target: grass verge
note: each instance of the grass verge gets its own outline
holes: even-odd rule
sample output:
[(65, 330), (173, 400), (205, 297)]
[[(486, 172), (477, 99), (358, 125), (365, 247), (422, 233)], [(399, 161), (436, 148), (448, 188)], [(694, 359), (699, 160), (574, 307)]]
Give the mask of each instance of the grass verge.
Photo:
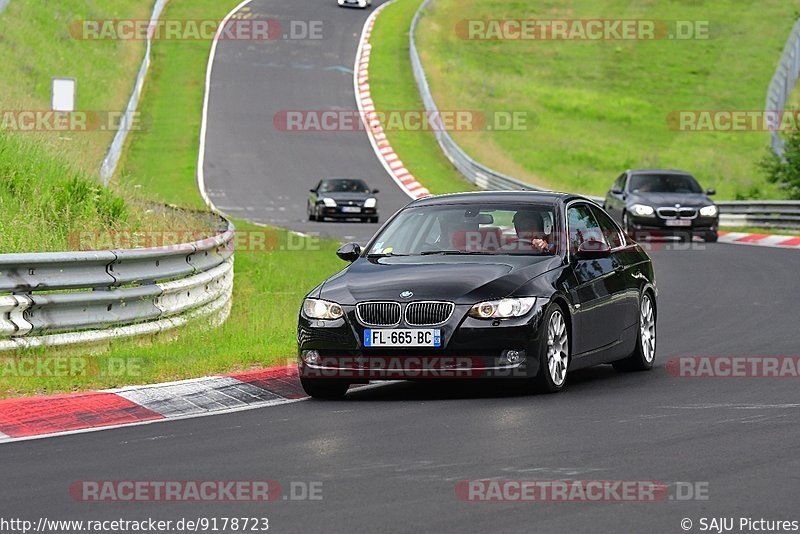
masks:
[[(144, 52), (144, 42), (139, 40), (81, 40), (80, 24), (81, 20), (149, 19), (153, 1), (131, 0), (59, 0), (55, 2), (11, 1), (0, 18), (0, 56), (6, 59), (0, 63), (0, 108), (5, 113), (26, 110), (50, 110), (51, 78), (55, 76), (76, 78), (77, 82), (76, 109), (80, 111), (119, 112), (124, 109), (130, 94), (134, 77), (139, 68)], [(79, 132), (28, 132), (20, 135), (36, 138), (46, 149), (55, 151), (73, 167), (90, 176), (95, 176), (114, 133), (110, 130)]]
[[(373, 46), (370, 58), (369, 79), (371, 94), (378, 112), (424, 110), (414, 78), (409, 57), (409, 27), (415, 12), (422, 0), (402, 0), (385, 8), (377, 18), (370, 40)], [(386, 133), (390, 143), (410, 172), (434, 194), (476, 190), (475, 186), (466, 181), (440, 150), (433, 131), (402, 131), (389, 129)]]
[[(439, 108), (524, 112), (530, 119), (527, 128), (516, 131), (455, 132), (454, 137), (471, 156), (491, 167), (524, 180), (556, 189), (603, 195), (612, 180), (628, 167), (673, 167), (693, 171), (704, 186), (716, 188), (722, 198), (780, 198), (782, 191), (765, 179), (756, 166), (768, 147), (766, 132), (678, 132), (667, 125), (668, 114), (680, 110), (760, 110), (774, 69), (795, 17), (795, 8), (779, 0), (767, 0), (756, 3), (629, 2), (625, 0), (590, 0), (510, 2), (499, 0), (438, 0), (423, 18), (418, 34), (418, 44)], [(613, 19), (708, 21), (710, 39), (601, 41), (529, 40), (464, 40), (455, 28), (462, 20), (541, 19)], [(398, 79), (413, 88), (413, 77)], [(415, 0), (400, 5), (417, 4)]]

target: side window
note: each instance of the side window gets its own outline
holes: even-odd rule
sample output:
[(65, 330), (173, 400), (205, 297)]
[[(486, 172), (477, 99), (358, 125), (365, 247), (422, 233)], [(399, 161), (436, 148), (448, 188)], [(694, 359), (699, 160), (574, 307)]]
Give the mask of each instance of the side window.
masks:
[(618, 177), (614, 183), (613, 189), (623, 191), (625, 186), (625, 182), (626, 174), (625, 172)]
[(605, 212), (596, 207), (592, 206), (592, 211), (604, 235), (609, 246), (613, 249), (623, 246), (624, 242), (619, 229)]
[(589, 206), (585, 204), (576, 204), (568, 208), (567, 214), (568, 230), (570, 248), (570, 252), (575, 254), (582, 243), (593, 240), (607, 243), (599, 226)]

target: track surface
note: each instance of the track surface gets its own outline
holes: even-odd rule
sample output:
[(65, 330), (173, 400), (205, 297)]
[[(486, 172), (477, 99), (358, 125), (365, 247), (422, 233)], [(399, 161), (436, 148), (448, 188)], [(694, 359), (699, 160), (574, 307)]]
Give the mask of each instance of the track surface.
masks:
[(323, 21), (321, 40), (280, 40), (268, 43), (221, 42), (218, 48), (212, 78), (208, 123), (205, 171), (206, 186), (211, 199), (219, 209), (233, 216), (323, 236), (366, 242), (380, 225), (356, 222), (309, 222), (305, 216), (308, 192), (323, 176), (340, 176), (364, 179), (371, 187), (380, 189), (379, 208), (383, 220), (412, 200), (389, 177), (375, 155), (364, 131), (322, 132), (287, 132), (275, 127), (272, 118), (283, 111), (357, 110), (353, 89), (353, 67), (358, 40), (369, 11), (338, 8), (335, 1), (296, 0), (281, 2), (259, 0), (248, 5), (254, 17), (276, 19), (288, 28), (288, 21)]
[[(671, 377), (663, 368), (667, 358), (690, 355), (800, 355), (797, 339), (798, 257), (796, 251), (718, 245), (702, 250), (653, 252), (660, 292), (658, 368), (649, 373), (617, 374), (607, 366), (572, 373), (565, 393), (550, 396), (530, 395), (521, 387), (403, 382), (351, 393), (343, 403), (308, 401), (260, 410), (12, 444), (0, 447), (2, 517), (84, 519), (268, 516), (275, 532), (369, 532), (380, 531), (471, 532), (519, 531), (556, 532), (681, 532), (680, 519), (714, 516), (797, 519), (796, 492), (800, 482), (800, 412), (796, 379), (695, 379)], [(210, 146), (208, 170), (217, 203), (232, 214), (308, 230), (287, 202), (286, 220), (265, 209), (285, 195), (294, 203), (301, 202), (313, 174), (368, 171), (375, 186), (391, 191), (364, 138), (334, 139), (330, 148), (296, 136), (287, 140), (261, 127), (269, 114), (258, 106), (318, 106), (324, 96), (343, 106), (352, 106), (349, 75), (290, 68), (256, 69), (254, 61), (349, 65), (364, 13), (327, 8), (331, 3), (295, 1), (253, 5), (258, 14), (334, 20), (338, 46), (303, 47), (303, 53), (270, 54), (242, 43), (222, 43), (214, 76), (231, 98), (213, 94), (210, 132), (220, 144)], [(453, 490), (459, 479), (550, 479), (561, 478), (709, 483), (709, 501), (619, 504), (551, 503), (461, 503)], [(79, 503), (70, 498), (67, 487), (77, 480), (232, 480), (323, 481), (323, 501), (258, 504), (124, 503)], [(351, 224), (324, 226), (334, 235), (349, 236)], [(239, 111), (219, 111), (233, 101)]]
[[(797, 252), (718, 245), (704, 251), (654, 252), (661, 294), (658, 368), (647, 373), (617, 375), (608, 365), (571, 374), (566, 392), (555, 395), (529, 395), (519, 388), (456, 385), (444, 388), (434, 383), (398, 383), (350, 393), (344, 402), (305, 402), (227, 415), (11, 444), (1, 447), (3, 514), (34, 518), (168, 518), (200, 516), (267, 515), (276, 532), (472, 531), (481, 532), (535, 530), (539, 532), (680, 532), (679, 522), (683, 517), (751, 515), (755, 517), (786, 518), (795, 508), (800, 468), (796, 444), (800, 442), (797, 381), (790, 379), (712, 379), (671, 377), (662, 366), (669, 357), (688, 355), (797, 355), (796, 303), (800, 298), (794, 270), (763, 266), (798, 265)], [(613, 479), (709, 482), (710, 501), (615, 504), (555, 503), (462, 503), (453, 492), (457, 480), (493, 477), (513, 479)], [(88, 479), (145, 480), (236, 480), (323, 481), (323, 501), (256, 504), (83, 503), (72, 501), (66, 490), (71, 482)]]

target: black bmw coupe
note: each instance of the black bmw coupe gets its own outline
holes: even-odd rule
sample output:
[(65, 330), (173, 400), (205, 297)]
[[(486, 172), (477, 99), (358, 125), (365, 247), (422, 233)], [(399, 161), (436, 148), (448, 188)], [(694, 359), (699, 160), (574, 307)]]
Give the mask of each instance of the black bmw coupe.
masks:
[(636, 242), (632, 241), (600, 207), (584, 197), (570, 194), (508, 191), (463, 193), (424, 198), (413, 202), (393, 216), (363, 249), (355, 242), (341, 246), (337, 255), (352, 264), (313, 289), (302, 303), (297, 332), (300, 379), (306, 392), (314, 398), (341, 398), (351, 384), (377, 379), (494, 378), (519, 377), (529, 379), (543, 391), (554, 392), (564, 388), (569, 370), (611, 362), (617, 370), (643, 370), (652, 368), (656, 352), (656, 287), (651, 259)]

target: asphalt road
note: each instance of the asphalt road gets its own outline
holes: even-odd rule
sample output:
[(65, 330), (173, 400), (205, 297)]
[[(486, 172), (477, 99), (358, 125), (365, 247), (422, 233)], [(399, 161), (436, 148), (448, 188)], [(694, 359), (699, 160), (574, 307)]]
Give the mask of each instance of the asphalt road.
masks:
[[(658, 368), (646, 373), (617, 374), (607, 365), (570, 374), (567, 391), (554, 395), (531, 395), (520, 386), (420, 383), (394, 383), (349, 394), (344, 402), (309, 401), (238, 413), (11, 444), (0, 447), (2, 516), (44, 517), (66, 519), (267, 516), (275, 532), (358, 532), (391, 531), (470, 532), (520, 531), (555, 532), (679, 532), (681, 518), (750, 516), (771, 519), (797, 519), (796, 493), (800, 480), (800, 398), (795, 379), (676, 378), (663, 365), (671, 357), (694, 355), (798, 355), (796, 304), (800, 298), (796, 277), (799, 260), (796, 251), (719, 245), (704, 250), (654, 252), (660, 293)], [(709, 500), (644, 503), (466, 503), (455, 497), (456, 481), (476, 478), (646, 480), (707, 484)], [(69, 497), (68, 486), (76, 480), (277, 480), (286, 488), (291, 481), (322, 481), (322, 501), (280, 501), (266, 504), (118, 503), (80, 503)]]
[(307, 112), (310, 119), (319, 111), (356, 111), (352, 72), (357, 44), (369, 11), (338, 8), (335, 1), (293, 0), (289, 2), (257, 0), (248, 6), (253, 17), (279, 20), (284, 31), (291, 31), (292, 21), (300, 27), (307, 23), (310, 29), (321, 28), (321, 39), (281, 40), (266, 43), (239, 41), (220, 42), (212, 75), (204, 172), (208, 194), (218, 208), (229, 215), (327, 237), (366, 242), (380, 225), (357, 222), (308, 222), (306, 215), (307, 192), (324, 176), (360, 177), (373, 188), (380, 188), (379, 207), (382, 221), (409, 202), (410, 198), (392, 181), (376, 157), (364, 131), (288, 131), (282, 127), (282, 112), (291, 111)]
[[(0, 447), (0, 518), (103, 519), (269, 517), (270, 531), (281, 532), (681, 532), (680, 520), (708, 517), (799, 519), (795, 497), (800, 483), (800, 397), (795, 379), (674, 378), (663, 367), (668, 358), (683, 356), (798, 356), (799, 258), (796, 251), (712, 244), (703, 250), (653, 251), (659, 286), (659, 343), (657, 368), (647, 373), (617, 374), (608, 365), (571, 373), (565, 393), (533, 396), (520, 385), (396, 383), (350, 393), (344, 402), (308, 401), (237, 413), (9, 444)], [(400, 192), (392, 190), (364, 137), (293, 137), (269, 131), (269, 112), (277, 107), (352, 106), (350, 76), (334, 71), (291, 67), (292, 62), (319, 65), (349, 65), (364, 12), (336, 9), (332, 3), (297, 1), (279, 3), (255, 2), (254, 11), (276, 17), (316, 18), (334, 21), (337, 36), (327, 45), (277, 43), (270, 53), (252, 44), (223, 43), (217, 58), (215, 90), (212, 101), (211, 143), (206, 171), (217, 203), (231, 214), (299, 229), (320, 228), (334, 236), (358, 235), (360, 224), (307, 225), (294, 210), (317, 175), (361, 172), (385, 192), (385, 210), (403, 203)], [(277, 480), (286, 488), (293, 482), (322, 482), (322, 500), (266, 503), (83, 503), (70, 498), (69, 485), (80, 480), (264, 480)], [(681, 481), (707, 488), (708, 500), (669, 500), (652, 503), (467, 503), (456, 498), (457, 481), (487, 478), (509, 479), (656, 480), (670, 484), (672, 493)]]

